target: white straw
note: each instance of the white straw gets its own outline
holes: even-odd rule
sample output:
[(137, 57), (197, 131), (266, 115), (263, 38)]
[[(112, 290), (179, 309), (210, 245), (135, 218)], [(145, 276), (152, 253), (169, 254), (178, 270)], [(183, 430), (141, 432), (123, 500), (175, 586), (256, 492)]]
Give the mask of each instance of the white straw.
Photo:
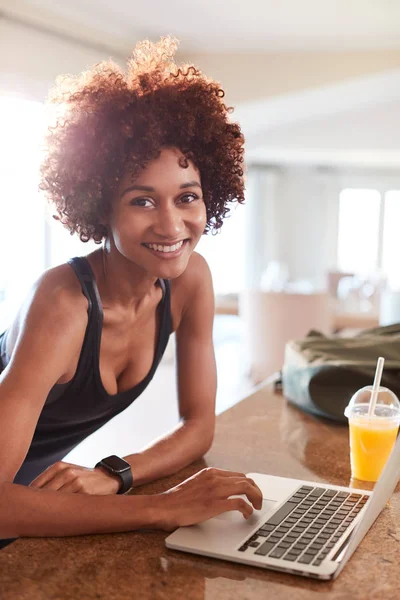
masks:
[(385, 359), (383, 357), (379, 357), (377, 363), (374, 381), (369, 405), (368, 416), (371, 417), (373, 416), (378, 395)]

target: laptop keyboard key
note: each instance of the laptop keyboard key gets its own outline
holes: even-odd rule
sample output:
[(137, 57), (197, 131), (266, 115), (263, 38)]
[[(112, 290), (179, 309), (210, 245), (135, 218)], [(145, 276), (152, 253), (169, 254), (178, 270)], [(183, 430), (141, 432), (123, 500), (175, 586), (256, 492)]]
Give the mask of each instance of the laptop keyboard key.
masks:
[(334, 497), (336, 495), (336, 491), (334, 490), (327, 490), (324, 492), (324, 496), (327, 497)]
[(295, 526), (292, 530), (292, 532), (290, 533), (297, 534), (302, 533), (304, 531), (304, 527), (302, 526)]
[(293, 496), (290, 498), (290, 502), (292, 502), (298, 504), (303, 500), (303, 498), (299, 496)]
[(297, 561), (301, 564), (309, 564), (315, 558), (315, 554), (311, 554), (307, 553), (305, 554)]
[(284, 556), (284, 560), (291, 561), (291, 562), (295, 561), (298, 557), (298, 555), (294, 553), (290, 553), (290, 551), (288, 554)]
[(255, 553), (256, 555), (260, 555), (265, 556), (274, 548), (275, 544), (276, 543), (272, 542), (266, 541), (261, 545)]
[(285, 541), (287, 541), (293, 543), (297, 540), (297, 537), (295, 536), (287, 535), (285, 539)]
[(294, 547), (290, 550), (290, 554), (291, 554), (299, 556), (302, 552), (303, 550), (302, 549), (298, 549)]
[(278, 546), (278, 547), (273, 550), (268, 556), (274, 558), (281, 558), (283, 555), (287, 550)]
[(267, 521), (267, 524), (272, 525), (279, 525), (292, 511), (297, 505), (298, 504), (288, 501)]
[(265, 524), (260, 528), (264, 531), (269, 531), (269, 532), (273, 530), (274, 528), (275, 530), (275, 526), (266, 524)]

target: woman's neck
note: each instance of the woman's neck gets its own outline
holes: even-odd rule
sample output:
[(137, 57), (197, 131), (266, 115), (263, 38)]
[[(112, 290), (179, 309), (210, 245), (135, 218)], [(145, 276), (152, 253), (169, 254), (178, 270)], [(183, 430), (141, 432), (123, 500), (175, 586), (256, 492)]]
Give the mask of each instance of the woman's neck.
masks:
[(97, 285), (103, 306), (117, 305), (129, 308), (135, 312), (139, 312), (148, 301), (156, 292), (156, 288), (157, 278), (144, 271), (129, 261), (115, 249), (106, 249), (102, 248), (93, 252), (87, 256), (95, 274)]

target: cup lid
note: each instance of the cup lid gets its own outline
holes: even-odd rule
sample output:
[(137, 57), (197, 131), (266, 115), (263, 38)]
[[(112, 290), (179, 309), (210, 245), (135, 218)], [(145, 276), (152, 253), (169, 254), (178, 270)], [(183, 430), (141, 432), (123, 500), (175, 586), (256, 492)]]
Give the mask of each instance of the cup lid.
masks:
[[(379, 387), (374, 413), (370, 418), (381, 418), (399, 420), (400, 418), (400, 401), (392, 391), (385, 387)], [(366, 386), (354, 393), (349, 403), (344, 412), (346, 417), (368, 417), (369, 408), (373, 386)]]

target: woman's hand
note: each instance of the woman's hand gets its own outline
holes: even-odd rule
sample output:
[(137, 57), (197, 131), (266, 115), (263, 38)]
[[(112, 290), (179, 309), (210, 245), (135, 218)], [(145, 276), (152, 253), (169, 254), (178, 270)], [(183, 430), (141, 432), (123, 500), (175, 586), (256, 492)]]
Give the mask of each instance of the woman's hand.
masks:
[[(253, 512), (253, 507), (260, 510), (262, 506), (262, 493), (253, 480), (240, 473), (212, 468), (206, 468), (159, 496), (163, 501), (160, 512), (161, 518), (157, 526), (169, 532), (180, 526), (185, 526), (199, 523), (227, 511), (239, 510), (247, 520)], [(246, 495), (251, 505), (242, 498), (231, 498), (239, 495)]]
[(30, 487), (65, 492), (98, 495), (116, 494), (120, 487), (121, 482), (117, 476), (114, 476), (100, 468), (92, 469), (60, 461), (49, 467), (39, 475), (36, 479), (31, 482)]

